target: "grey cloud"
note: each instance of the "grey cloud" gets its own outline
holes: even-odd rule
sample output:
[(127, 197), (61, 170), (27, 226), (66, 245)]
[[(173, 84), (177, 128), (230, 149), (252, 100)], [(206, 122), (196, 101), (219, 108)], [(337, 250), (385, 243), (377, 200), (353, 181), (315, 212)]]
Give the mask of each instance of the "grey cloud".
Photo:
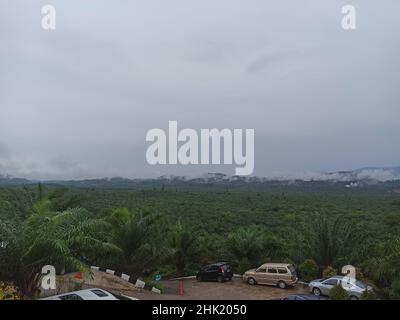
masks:
[(376, 0), (355, 1), (359, 16), (359, 29), (353, 32), (344, 32), (340, 27), (340, 8), (348, 1), (292, 0), (273, 1), (253, 0), (245, 3), (238, 0), (172, 1), (67, 1), (53, 0), (58, 16), (58, 26), (55, 32), (46, 32), (40, 29), (40, 8), (46, 1), (15, 0), (0, 3), (0, 138), (0, 172), (37, 178), (69, 178), (114, 176), (141, 177), (165, 174), (196, 174), (209, 171), (233, 172), (231, 167), (151, 167), (145, 163), (146, 131), (153, 128), (166, 128), (169, 120), (178, 120), (179, 127), (206, 128), (254, 128), (256, 132), (256, 175), (268, 175), (274, 172), (333, 171), (369, 166), (396, 165), (400, 164), (400, 150), (397, 146), (400, 133), (399, 93), (400, 73), (399, 43), (395, 41), (399, 27), (397, 15), (400, 4), (397, 0), (384, 0), (378, 8)]

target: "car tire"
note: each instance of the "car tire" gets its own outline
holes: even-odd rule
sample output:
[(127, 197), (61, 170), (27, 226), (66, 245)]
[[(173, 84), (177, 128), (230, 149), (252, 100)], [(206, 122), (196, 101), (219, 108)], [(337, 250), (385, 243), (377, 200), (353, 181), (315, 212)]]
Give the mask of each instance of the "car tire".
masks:
[(201, 282), (202, 281), (202, 277), (201, 276), (197, 276), (196, 278), (198, 282)]
[(280, 289), (286, 289), (287, 288), (287, 284), (283, 281), (279, 281), (277, 285)]
[(247, 282), (249, 283), (247, 284), (253, 285), (257, 284), (256, 283), (255, 279), (251, 277), (249, 278), (248, 278)]
[(360, 299), (356, 296), (352, 295), (348, 298), (351, 300), (358, 300)]
[(312, 293), (316, 296), (321, 296), (321, 294), (322, 294), (320, 289), (315, 287), (312, 289)]
[(220, 283), (224, 282), (224, 278), (222, 276), (218, 276), (217, 279), (218, 282)]

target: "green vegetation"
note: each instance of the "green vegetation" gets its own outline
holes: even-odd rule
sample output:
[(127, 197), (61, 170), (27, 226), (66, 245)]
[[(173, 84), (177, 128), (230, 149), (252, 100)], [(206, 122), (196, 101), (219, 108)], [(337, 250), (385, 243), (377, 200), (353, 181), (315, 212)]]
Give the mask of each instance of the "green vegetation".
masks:
[(309, 282), (316, 278), (320, 275), (320, 271), (318, 266), (316, 262), (314, 260), (310, 259), (306, 259), (305, 261), (298, 266), (298, 270), (303, 281)]
[(399, 185), (392, 183), (382, 184), (355, 189), (345, 189), (342, 184), (319, 183), (307, 183), (288, 185), (276, 183), (247, 185), (153, 184), (147, 184), (120, 188), (92, 187), (79, 188), (50, 185), (0, 188), (0, 282), (14, 284), (21, 296), (33, 297), (37, 294), (40, 269), (43, 265), (54, 264), (58, 272), (82, 270), (87, 271), (89, 265), (99, 265), (146, 277), (158, 271), (165, 277), (193, 274), (200, 266), (219, 260), (230, 260), (237, 273), (269, 261), (291, 262), (297, 265), (302, 279), (306, 281), (340, 271), (343, 265), (350, 264), (357, 266), (365, 281), (374, 284), (380, 297), (398, 299), (400, 295), (400, 200)]
[(329, 295), (330, 299), (335, 300), (345, 300), (349, 299), (349, 297), (345, 289), (340, 285), (336, 285), (330, 290)]
[(338, 274), (338, 271), (334, 268), (332, 266), (328, 266), (323, 270), (322, 274), (324, 278), (329, 278), (334, 276)]

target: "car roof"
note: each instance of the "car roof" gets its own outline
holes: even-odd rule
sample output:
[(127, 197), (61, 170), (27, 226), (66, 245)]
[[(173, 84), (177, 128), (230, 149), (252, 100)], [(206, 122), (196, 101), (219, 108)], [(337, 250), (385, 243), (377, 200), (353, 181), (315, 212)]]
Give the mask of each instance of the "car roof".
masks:
[(324, 298), (310, 294), (294, 294), (292, 295), (287, 296), (290, 297), (300, 297), (304, 298), (308, 300), (320, 300)]
[(221, 262), (217, 262), (209, 265), (210, 266), (218, 266), (227, 265), (228, 263), (229, 262), (219, 261)]
[(263, 267), (269, 266), (282, 267), (287, 267), (293, 264), (287, 263), (266, 263), (261, 266)]
[[(63, 300), (60, 298), (69, 295), (76, 295), (80, 297), (84, 300), (118, 300), (115, 296), (108, 292), (102, 289), (98, 288), (89, 288), (91, 289), (86, 289), (77, 291), (69, 292), (49, 297), (47, 297), (41, 300)], [(94, 293), (94, 291), (100, 291), (105, 294), (107, 295), (103, 297), (101, 297)]]

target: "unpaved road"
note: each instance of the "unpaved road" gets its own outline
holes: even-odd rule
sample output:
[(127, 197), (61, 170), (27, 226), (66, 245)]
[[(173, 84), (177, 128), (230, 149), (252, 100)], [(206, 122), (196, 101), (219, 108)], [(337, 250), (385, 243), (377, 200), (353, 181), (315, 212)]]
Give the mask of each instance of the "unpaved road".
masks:
[(225, 283), (211, 282), (197, 282), (195, 279), (183, 280), (184, 288), (184, 296), (178, 295), (179, 281), (168, 280), (162, 282), (166, 289), (166, 293), (159, 295), (142, 291), (134, 293), (136, 298), (145, 300), (149, 299), (184, 300), (221, 300), (225, 299), (232, 300), (260, 300), (279, 299), (291, 294), (309, 293), (307, 287), (299, 284), (292, 288), (280, 289), (276, 287), (259, 285), (252, 286), (242, 281), (242, 279), (234, 278), (233, 280)]

